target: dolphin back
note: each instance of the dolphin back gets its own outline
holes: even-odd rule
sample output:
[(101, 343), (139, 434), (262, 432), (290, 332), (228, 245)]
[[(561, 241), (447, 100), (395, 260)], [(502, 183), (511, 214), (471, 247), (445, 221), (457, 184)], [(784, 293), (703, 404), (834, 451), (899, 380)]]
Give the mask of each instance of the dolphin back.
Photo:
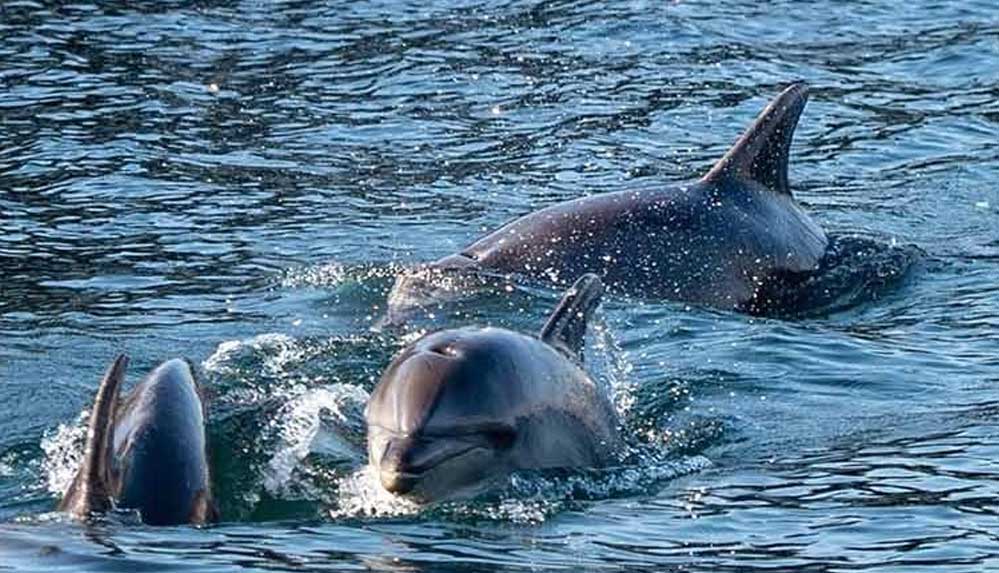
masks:
[(115, 429), (115, 455), (120, 474), (119, 507), (139, 509), (145, 523), (156, 525), (210, 522), (216, 517), (211, 495), (210, 479), (206, 451), (204, 408), (192, 368), (186, 360), (174, 359), (161, 364), (130, 395), (123, 405), (121, 415)]
[[(789, 154), (795, 129), (807, 103), (808, 87), (799, 81), (788, 86), (773, 99), (731, 147), (700, 180), (665, 186), (654, 183), (627, 190), (591, 195), (557, 203), (515, 219), (456, 253), (429, 265), (422, 270), (449, 271), (446, 275), (506, 275), (561, 286), (585, 273), (596, 273), (611, 291), (630, 296), (688, 302), (745, 312), (758, 308), (779, 308), (781, 301), (756, 301), (774, 290), (772, 284), (798, 280), (817, 269), (829, 245), (824, 231), (792, 197), (788, 180)], [(390, 314), (399, 316), (412, 301), (426, 304), (454, 299), (455, 288), (425, 288), (425, 281), (416, 281), (400, 276), (389, 300)]]
[(115, 360), (100, 384), (89, 421), (85, 455), (77, 474), (58, 508), (82, 518), (117, 507), (138, 510), (144, 522), (151, 525), (215, 522), (218, 515), (212, 498), (206, 448), (204, 407), (191, 365), (186, 360), (176, 359), (164, 362), (122, 400), (119, 396), (129, 359), (122, 354)]

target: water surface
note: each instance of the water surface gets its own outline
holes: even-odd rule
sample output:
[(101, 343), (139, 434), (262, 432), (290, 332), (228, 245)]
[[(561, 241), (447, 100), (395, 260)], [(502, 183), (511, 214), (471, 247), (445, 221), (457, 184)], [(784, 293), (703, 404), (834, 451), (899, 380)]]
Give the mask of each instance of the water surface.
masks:
[[(63, 3), (23, 0), (0, 6), (0, 570), (300, 570), (497, 571), (566, 569), (601, 571), (979, 571), (999, 566), (999, 317), (999, 14), (992, 2), (701, 2), (379, 3), (220, 1)], [(634, 450), (623, 466), (597, 472), (519, 476), (489, 499), (420, 511), (380, 495), (362, 469), (360, 410), (391, 355), (425, 328), (473, 322), (536, 330), (560, 293), (532, 287), (481, 295), (454, 314), (425, 319), (402, 332), (373, 331), (392, 279), (403, 267), (450, 253), (513, 217), (565, 199), (693, 178), (707, 170), (780, 87), (803, 78), (813, 87), (792, 148), (791, 179), (798, 200), (830, 234), (923, 249), (923, 261), (875, 299), (820, 315), (787, 319), (750, 317), (683, 305), (609, 298), (588, 349), (589, 366), (615, 393)], [(133, 356), (133, 380), (165, 358), (184, 354), (201, 363), (212, 398), (209, 431), (224, 523), (208, 529), (143, 527), (126, 514), (86, 527), (51, 513), (76, 461), (82, 418), (106, 364), (121, 350)]]

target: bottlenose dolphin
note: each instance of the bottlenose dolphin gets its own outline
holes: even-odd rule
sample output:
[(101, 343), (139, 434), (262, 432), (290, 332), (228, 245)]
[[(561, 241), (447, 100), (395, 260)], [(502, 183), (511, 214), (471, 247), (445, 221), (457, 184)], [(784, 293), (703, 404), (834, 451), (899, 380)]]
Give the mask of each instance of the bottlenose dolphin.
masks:
[(609, 193), (559, 203), (516, 219), (458, 252), (397, 278), (388, 300), (388, 322), (398, 321), (411, 309), (460, 296), (470, 283), (460, 278), (515, 275), (559, 286), (584, 273), (597, 273), (612, 292), (639, 297), (681, 301), (746, 312), (773, 308), (774, 284), (816, 269), (827, 248), (827, 239), (821, 228), (794, 202), (788, 182), (788, 156), (795, 127), (807, 100), (807, 88), (802, 82), (789, 86), (768, 105), (732, 148), (699, 180), (668, 187)]
[(191, 523), (200, 524), (216, 521), (218, 516), (211, 493), (209, 469), (207, 460), (204, 409), (199, 387), (190, 364), (182, 359), (169, 360), (158, 367), (122, 400), (118, 398), (128, 363), (126, 355), (120, 355), (109, 368), (98, 389), (88, 426), (84, 460), (58, 508), (81, 518), (96, 512), (105, 512), (115, 507), (138, 510), (144, 523), (155, 525)]
[(366, 409), (369, 460), (387, 491), (421, 502), (473, 495), (515, 470), (597, 466), (606, 464), (617, 450), (617, 415), (607, 396), (581, 367), (584, 338), (589, 317), (600, 302), (603, 287), (599, 278), (592, 274), (581, 277), (565, 295), (537, 338), (500, 328), (469, 327), (432, 333), (407, 346), (390, 364), (372, 394)]

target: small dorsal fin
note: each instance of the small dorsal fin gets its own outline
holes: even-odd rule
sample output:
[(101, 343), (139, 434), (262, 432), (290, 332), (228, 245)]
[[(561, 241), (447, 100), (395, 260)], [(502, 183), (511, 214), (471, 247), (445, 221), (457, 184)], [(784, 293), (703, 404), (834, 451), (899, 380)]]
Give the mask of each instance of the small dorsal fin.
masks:
[(788, 180), (788, 156), (794, 131), (801, 113), (807, 101), (808, 91), (805, 82), (797, 82), (790, 85), (769, 104), (729, 151), (715, 165), (702, 180), (709, 182), (716, 182), (725, 178), (732, 178), (755, 181), (778, 193), (791, 195)]
[(565, 352), (581, 361), (587, 324), (592, 313), (600, 303), (603, 292), (603, 284), (595, 274), (585, 274), (566, 292), (540, 332), (540, 339), (548, 344)]
[(58, 509), (84, 517), (93, 511), (105, 511), (111, 508), (112, 485), (111, 460), (114, 435), (115, 412), (121, 387), (129, 361), (127, 355), (121, 354), (115, 360), (105, 374), (98, 389), (88, 425), (84, 456), (77, 474)]

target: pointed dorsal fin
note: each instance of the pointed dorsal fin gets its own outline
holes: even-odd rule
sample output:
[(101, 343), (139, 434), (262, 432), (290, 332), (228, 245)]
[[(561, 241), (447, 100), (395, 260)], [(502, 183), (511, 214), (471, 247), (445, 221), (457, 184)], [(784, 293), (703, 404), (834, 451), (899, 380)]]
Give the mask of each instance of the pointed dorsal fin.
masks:
[(592, 314), (599, 304), (603, 293), (603, 284), (595, 274), (585, 274), (565, 293), (562, 299), (549, 318), (539, 335), (540, 339), (550, 345), (567, 353), (581, 361), (587, 325)]
[(77, 474), (59, 507), (62, 511), (67, 511), (79, 516), (85, 516), (94, 511), (105, 511), (110, 509), (112, 492), (111, 459), (114, 435), (115, 412), (121, 387), (129, 361), (127, 355), (121, 354), (115, 360), (105, 374), (98, 389), (88, 425), (84, 456)]
[(702, 179), (707, 182), (716, 182), (726, 178), (755, 181), (777, 193), (791, 195), (788, 180), (788, 156), (794, 131), (801, 113), (807, 101), (808, 90), (804, 81), (792, 84), (774, 98), (736, 143)]

